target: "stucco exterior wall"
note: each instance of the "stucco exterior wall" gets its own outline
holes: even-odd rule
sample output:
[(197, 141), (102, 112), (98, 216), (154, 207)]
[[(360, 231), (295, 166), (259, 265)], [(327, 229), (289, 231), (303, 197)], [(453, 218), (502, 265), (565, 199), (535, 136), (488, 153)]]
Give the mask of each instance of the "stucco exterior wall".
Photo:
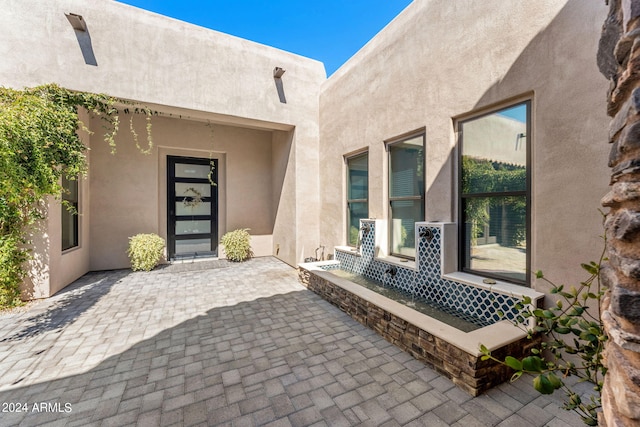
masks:
[[(322, 63), (108, 0), (88, 2), (80, 0), (5, 0), (0, 26), (6, 30), (0, 41), (0, 84), (18, 88), (53, 82), (70, 89), (109, 94), (142, 103), (161, 113), (153, 119), (154, 151), (146, 157), (133, 147), (125, 115), (118, 142), (118, 154), (111, 156), (101, 139), (101, 123), (92, 121), (91, 174), (82, 189), (86, 204), (81, 235), (89, 236), (90, 260), (84, 250), (57, 255), (43, 249), (45, 270), (67, 281), (66, 271), (126, 267), (126, 237), (149, 230), (166, 236), (166, 155), (210, 156), (220, 160), (220, 233), (239, 227), (251, 227), (258, 254), (273, 254), (294, 265), (325, 244), (327, 251), (346, 241), (344, 155), (369, 151), (369, 217), (388, 218), (387, 157), (383, 143), (422, 129), (426, 135), (426, 221), (457, 221), (456, 121), (520, 100), (532, 99), (532, 172), (533, 184), (531, 266), (561, 280), (576, 280), (577, 264), (597, 257), (602, 246), (598, 202), (606, 183), (606, 148), (597, 143), (605, 137), (607, 117), (596, 108), (608, 84), (597, 71), (593, 55), (607, 6), (598, 2), (544, 0), (539, 2), (462, 0), (454, 2), (416, 0), (327, 81)], [(64, 13), (82, 14), (89, 30), (82, 35), (73, 30)], [(58, 231), (54, 212), (43, 234), (43, 246)], [(272, 73), (275, 66), (285, 68), (280, 95)], [(214, 126), (213, 149), (209, 130)], [(145, 126), (137, 122), (140, 135)]]
[[(15, 87), (32, 86), (53, 81), (69, 89), (101, 93), (151, 104), (179, 107), (192, 110), (293, 125), (301, 125), (304, 136), (312, 136), (317, 110), (316, 90), (325, 78), (324, 67), (320, 62), (266, 46), (176, 20), (110, 0), (59, 0), (48, 2), (33, 0), (8, 0), (2, 3), (5, 12), (0, 19), (0, 25), (6, 30), (0, 43), (0, 54), (4, 59), (0, 67), (2, 85)], [(76, 34), (64, 15), (69, 12), (82, 15), (87, 26), (97, 66), (86, 64)], [(287, 102), (281, 104), (273, 77), (273, 69), (277, 66), (284, 68), (283, 87)]]
[[(254, 246), (260, 254), (274, 254), (293, 266), (318, 245), (318, 91), (327, 74), (320, 62), (228, 35), (179, 21), (109, 0), (59, 0), (48, 2), (33, 0), (6, 0), (0, 18), (3, 36), (0, 40), (0, 85), (19, 88), (54, 82), (68, 89), (107, 94), (141, 103), (161, 113), (161, 118), (154, 117), (154, 137), (157, 145), (153, 154), (146, 157), (129, 149), (126, 122), (121, 128), (119, 153), (113, 158), (100, 152), (101, 125), (94, 122), (92, 144), (96, 154), (88, 182), (91, 204), (86, 208), (97, 217), (90, 225), (91, 260), (89, 264), (73, 255), (66, 256), (64, 271), (122, 267), (125, 261), (123, 236), (146, 230), (163, 231), (161, 208), (141, 209), (151, 203), (163, 203), (159, 195), (160, 157), (173, 149), (176, 153), (208, 152), (209, 135), (193, 123), (212, 123), (234, 128), (234, 147), (220, 148), (220, 159), (226, 161), (228, 189), (225, 210), (225, 222), (220, 224), (220, 232), (238, 227), (252, 228)], [(87, 26), (87, 33), (75, 32), (64, 13), (81, 14)], [(285, 68), (280, 94), (273, 73), (275, 67)], [(107, 179), (107, 169), (117, 163), (118, 179)], [(163, 118), (172, 117), (176, 126), (163, 129)], [(175, 133), (184, 128), (194, 139)], [(123, 225), (119, 232), (113, 233), (114, 225)], [(52, 215), (50, 227), (58, 227)], [(132, 191), (139, 198), (127, 199)], [(254, 143), (257, 133), (263, 141)], [(240, 142), (242, 135), (248, 135), (247, 141)]]
[[(27, 268), (29, 275), (21, 288), (23, 299), (35, 299), (49, 297), (89, 271), (91, 249), (90, 220), (90, 211), (89, 174), (85, 177), (80, 177), (78, 184), (79, 197), (78, 218), (78, 246), (62, 252), (62, 210), (66, 209), (61, 205), (60, 200), (53, 197), (48, 197), (43, 207), (46, 220), (39, 221), (33, 228), (27, 237), (32, 249), (31, 259), (28, 263)], [(90, 135), (87, 129), (81, 129), (77, 133), (85, 145), (90, 146)], [(90, 118), (86, 110), (81, 110), (78, 115), (81, 121), (89, 126)], [(85, 154), (89, 164), (91, 155), (88, 150)]]
[[(268, 131), (221, 125), (215, 125), (178, 118), (157, 117), (153, 119), (152, 131), (154, 148), (150, 154), (144, 154), (137, 148), (130, 132), (122, 131), (117, 138), (117, 154), (111, 154), (110, 148), (97, 133), (92, 137), (91, 200), (91, 235), (94, 246), (91, 255), (91, 270), (97, 270), (127, 267), (126, 250), (129, 236), (139, 233), (156, 233), (167, 238), (167, 155), (218, 159), (218, 192), (219, 238), (226, 232), (239, 228), (249, 228), (254, 240), (254, 251), (256, 256), (272, 255), (271, 242), (276, 214), (273, 193), (279, 189), (273, 175), (282, 174), (286, 164), (274, 170), (272, 159), (272, 132)], [(143, 145), (144, 116), (134, 116), (134, 125), (139, 131), (139, 142)], [(93, 119), (92, 127), (100, 127), (100, 119)]]
[(345, 170), (343, 155), (365, 149), (369, 150), (369, 217), (388, 218), (387, 157), (383, 142), (415, 130), (424, 129), (426, 134), (426, 221), (457, 221), (456, 121), (517, 100), (532, 99), (532, 240), (528, 245), (532, 253), (532, 270), (544, 270), (546, 276), (569, 282), (581, 279), (579, 264), (597, 258), (603, 248), (601, 217), (598, 211), (599, 199), (606, 189), (606, 148), (598, 144), (606, 135), (607, 119), (603, 108), (598, 108), (607, 89), (607, 82), (598, 72), (595, 62), (599, 31), (608, 8), (603, 2), (585, 2), (580, 0), (524, 2), (514, 0), (462, 1), (448, 2), (426, 0), (414, 2), (323, 84), (320, 98), (321, 208), (320, 235), (331, 244), (345, 244)]

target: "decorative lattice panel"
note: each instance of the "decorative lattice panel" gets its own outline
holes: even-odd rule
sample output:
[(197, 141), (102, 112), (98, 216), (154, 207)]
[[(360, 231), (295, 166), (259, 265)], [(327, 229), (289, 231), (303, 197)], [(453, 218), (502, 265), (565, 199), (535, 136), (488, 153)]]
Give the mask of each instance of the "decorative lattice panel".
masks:
[[(420, 237), (417, 246), (417, 270), (387, 263), (374, 259), (375, 249), (375, 221), (363, 221), (362, 223), (369, 226), (369, 232), (362, 232), (362, 240), (359, 253), (336, 250), (336, 260), (340, 261), (340, 268), (382, 283), (434, 304), (467, 320), (485, 325), (492, 324), (503, 318), (499, 313), (503, 313), (508, 319), (514, 319), (518, 312), (512, 307), (520, 300), (509, 296), (442, 278), (441, 266), (442, 246), (442, 228), (437, 226), (418, 226), (418, 236), (427, 228), (432, 234), (433, 238)], [(390, 268), (395, 268), (395, 275), (390, 274)]]

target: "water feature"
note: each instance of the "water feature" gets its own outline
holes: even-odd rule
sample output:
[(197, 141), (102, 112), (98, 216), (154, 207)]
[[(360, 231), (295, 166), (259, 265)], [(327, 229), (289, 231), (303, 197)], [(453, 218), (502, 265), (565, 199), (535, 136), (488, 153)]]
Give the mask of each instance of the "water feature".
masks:
[[(334, 275), (344, 278), (384, 296), (449, 325), (464, 332), (469, 332), (488, 325), (489, 323), (480, 319), (459, 311), (442, 305), (432, 301), (428, 301), (415, 296), (414, 293), (404, 292), (393, 287), (391, 283), (379, 282), (366, 277), (342, 270), (338, 269), (329, 271)], [(385, 277), (391, 276), (392, 279), (395, 276), (385, 272)]]
[(406, 274), (399, 268), (393, 284), (398, 287), (391, 286), (390, 274), (384, 275), (385, 270), (376, 269), (381, 280), (372, 280), (336, 269), (340, 263), (336, 261), (326, 261), (322, 263), (305, 263), (299, 265), (299, 280), (308, 288), (362, 324), (370, 328), (401, 349), (449, 378), (462, 389), (474, 396), (511, 377), (510, 369), (490, 360), (482, 360), (482, 354), (479, 349), (481, 343), (493, 352), (502, 352), (519, 357), (527, 353), (532, 346), (538, 345), (537, 341), (528, 339), (525, 332), (505, 321), (492, 322), (487, 326), (481, 327), (463, 316), (464, 321), (455, 318), (462, 313), (453, 313), (444, 307), (426, 303), (417, 296), (412, 298), (407, 291), (404, 295), (399, 289), (399, 285), (414, 278), (421, 288), (432, 286)]
[(501, 352), (518, 357), (528, 353), (530, 348), (539, 344), (527, 338), (527, 334), (507, 321), (502, 320), (502, 312), (509, 319), (517, 315), (515, 305), (525, 294), (537, 303), (543, 294), (514, 285), (480, 283), (456, 272), (457, 253), (455, 244), (456, 225), (449, 223), (416, 223), (416, 260), (410, 262), (380, 254), (375, 232), (385, 235), (384, 223), (376, 220), (362, 220), (356, 247), (336, 247), (334, 261), (299, 264), (299, 279), (309, 289), (416, 358), (452, 379), (454, 383), (474, 396), (511, 377), (510, 369), (489, 360), (482, 360), (481, 344), (493, 352)]

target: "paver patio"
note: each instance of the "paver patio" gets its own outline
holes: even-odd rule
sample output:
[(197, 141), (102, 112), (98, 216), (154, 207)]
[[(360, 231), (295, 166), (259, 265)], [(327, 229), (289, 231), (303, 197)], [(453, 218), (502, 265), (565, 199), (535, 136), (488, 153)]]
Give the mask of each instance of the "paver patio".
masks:
[(239, 264), (220, 261), (175, 265), (148, 273), (123, 270), (88, 274), (52, 298), (37, 303), (25, 312), (0, 315), (0, 426), (68, 425), (73, 426), (171, 425), (378, 426), (581, 426), (579, 417), (558, 408), (558, 401), (534, 391), (526, 379), (498, 387), (474, 399), (454, 386), (452, 382), (412, 358), (299, 284), (295, 269), (273, 258), (259, 258)]

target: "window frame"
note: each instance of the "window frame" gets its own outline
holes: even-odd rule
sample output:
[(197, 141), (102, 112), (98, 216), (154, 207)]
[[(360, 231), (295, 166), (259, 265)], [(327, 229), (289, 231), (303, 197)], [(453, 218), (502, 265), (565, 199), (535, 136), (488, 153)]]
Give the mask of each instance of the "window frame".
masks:
[[(532, 217), (531, 213), (532, 199), (532, 110), (532, 98), (526, 98), (505, 104), (458, 120), (456, 124), (457, 136), (457, 178), (458, 194), (457, 199), (458, 215), (458, 254), (459, 270), (468, 273), (488, 278), (530, 287), (531, 283), (531, 231)], [(526, 155), (525, 190), (494, 192), (473, 193), (469, 195), (463, 194), (463, 157), (464, 139), (463, 124), (479, 119), (522, 105), (526, 106), (526, 133), (525, 137)], [(485, 271), (472, 269), (467, 267), (466, 229), (464, 199), (488, 197), (509, 197), (525, 195), (526, 207), (525, 211), (526, 219), (526, 256), (525, 279), (521, 280), (504, 275), (495, 274)]]
[[(393, 228), (392, 224), (393, 218), (392, 202), (397, 201), (421, 201), (422, 207), (422, 218), (414, 220), (414, 223), (424, 221), (426, 216), (426, 207), (425, 203), (426, 197), (426, 129), (421, 129), (416, 131), (405, 134), (400, 137), (385, 142), (385, 148), (387, 152), (387, 187), (388, 219), (387, 224), (388, 252), (390, 256), (411, 260), (415, 260), (417, 256), (411, 256), (404, 254), (393, 252)], [(391, 181), (392, 177), (391, 162), (392, 147), (407, 141), (418, 137), (422, 137), (422, 151), (423, 149), (422, 164), (423, 171), (422, 178), (422, 191), (420, 195), (395, 197), (391, 196)], [(415, 226), (412, 232), (415, 233)]]
[[(80, 187), (79, 178), (69, 179), (64, 176), (61, 179), (62, 192), (61, 197), (62, 202), (61, 209), (61, 248), (62, 252), (68, 251), (80, 247), (80, 238), (79, 234), (80, 230), (79, 218), (80, 210)], [(65, 219), (65, 215), (71, 215), (72, 221), (72, 234), (73, 238), (69, 246), (65, 246), (65, 233), (64, 229)], [(68, 184), (70, 184), (74, 182), (75, 188), (75, 198), (70, 198), (69, 195)], [(68, 206), (71, 206), (75, 212), (69, 211)]]
[[(370, 167), (369, 160), (369, 151), (365, 150), (351, 155), (345, 156), (346, 182), (346, 233), (346, 245), (352, 247), (356, 246), (351, 245), (350, 236), (350, 226), (352, 225), (350, 222), (350, 205), (353, 203), (366, 203), (367, 209), (367, 219), (369, 215), (369, 171)], [(349, 199), (350, 191), (350, 171), (349, 162), (351, 161), (366, 156), (367, 170), (367, 198), (363, 199)], [(359, 224), (355, 227), (359, 230)]]

